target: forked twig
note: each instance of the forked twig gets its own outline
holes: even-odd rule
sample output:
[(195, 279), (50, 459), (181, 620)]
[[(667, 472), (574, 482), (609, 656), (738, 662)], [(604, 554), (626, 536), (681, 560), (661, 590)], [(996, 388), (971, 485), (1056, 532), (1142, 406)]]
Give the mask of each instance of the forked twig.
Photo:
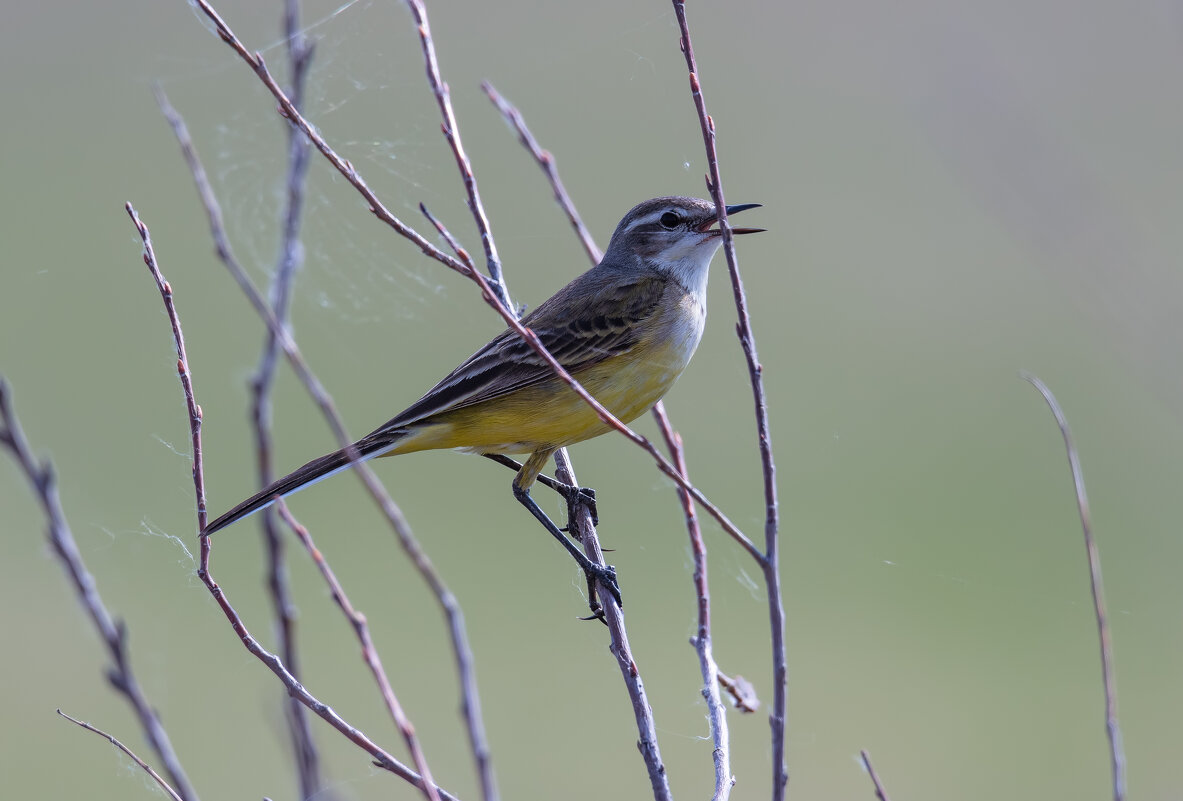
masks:
[(5, 379), (0, 375), (0, 444), (8, 448), (33, 489), (45, 515), (47, 539), (73, 586), (83, 607), (107, 650), (111, 664), (106, 673), (107, 680), (129, 702), (146, 737), (180, 796), (188, 801), (196, 801), (198, 795), (185, 772), (160, 718), (135, 677), (127, 645), (127, 629), (123, 622), (112, 617), (99, 594), (96, 580), (86, 567), (61, 505), (55, 474), (51, 462), (37, 463), (12, 404), (11, 391)]
[(684, 0), (672, 0), (681, 35), (680, 44), (687, 66), (692, 97), (699, 117), (708, 164), (707, 187), (716, 205), (737, 313), (737, 333), (747, 363), (753, 397), (757, 434), (764, 484), (765, 518), (765, 549), (757, 561), (764, 575), (768, 602), (772, 650), (773, 699), (770, 716), (773, 775), (772, 801), (783, 801), (788, 780), (788, 772), (785, 760), (785, 733), (787, 709), (787, 661), (784, 637), (784, 614), (779, 565), (779, 508), (765, 392), (743, 284), (734, 247), (733, 234), (728, 221), (715, 140), (715, 125), (706, 108), (687, 20)]
[(1123, 801), (1126, 790), (1126, 770), (1121, 731), (1117, 714), (1117, 696), (1111, 636), (1105, 604), (1099, 553), (1092, 532), (1090, 512), (1080, 460), (1066, 417), (1052, 392), (1043, 381), (1033, 374), (1022, 372), (1021, 377), (1033, 385), (1044, 398), (1059, 426), (1067, 453), (1086, 550), (1090, 577), (1092, 597), (1099, 642), (1105, 704), (1105, 724), (1109, 746), (1114, 801)]
[[(201, 537), (198, 576), (214, 598), (248, 651), (265, 664), (281, 681), (289, 693), (370, 755), (378, 766), (399, 776), (424, 791), (428, 798), (449, 800), (454, 797), (437, 787), (431, 787), (424, 782), (420, 774), (408, 768), (386, 751), (378, 746), (363, 732), (347, 722), (331, 708), (312, 695), (286, 668), (278, 657), (265, 649), (249, 631), (231, 604), (225, 592), (212, 576), (209, 566), (212, 545), (210, 537)], [(178, 356), (177, 367), (189, 416), (193, 459), (193, 477), (197, 504), (199, 529), (204, 530), (206, 523), (205, 493), (201, 441), (201, 412), (196, 400), (179, 317), (174, 306), (171, 287), (160, 273), (148, 229), (129, 202), (126, 208), (144, 244), (144, 259), (161, 295), (172, 329)], [(285, 331), (277, 328), (281, 343), (287, 336)]]
[(155, 781), (161, 788), (165, 792), (176, 801), (182, 801), (181, 796), (149, 765), (120, 741), (106, 732), (90, 724), (75, 718), (65, 713), (60, 709), (55, 710), (58, 715), (86, 730), (96, 734), (106, 739), (131, 759)]

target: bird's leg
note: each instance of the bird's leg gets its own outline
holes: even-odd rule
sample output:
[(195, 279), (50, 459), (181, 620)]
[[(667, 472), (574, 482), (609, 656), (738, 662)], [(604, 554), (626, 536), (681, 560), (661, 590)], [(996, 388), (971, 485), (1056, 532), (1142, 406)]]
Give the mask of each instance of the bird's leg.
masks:
[[(570, 532), (572, 527), (571, 522), (577, 514), (577, 508), (581, 504), (587, 507), (591, 515), (593, 525), (598, 526), (599, 522), (595, 490), (591, 488), (575, 486), (561, 482), (544, 474), (539, 473), (536, 478), (538, 482), (553, 490), (566, 500), (568, 507), (568, 527), (559, 530)], [(516, 472), (520, 470), (523, 465), (512, 458), (499, 454), (483, 454), (486, 458), (510, 468)]]
[[(612, 566), (599, 564), (590, 560), (569, 537), (562, 532), (530, 496), (530, 488), (553, 451), (543, 450), (534, 453), (519, 470), (512, 484), (514, 497), (530, 511), (541, 524), (566, 548), (588, 577), (590, 591), (594, 581), (599, 581), (611, 594), (618, 605), (622, 605), (619, 586), (617, 582), (615, 570)], [(590, 600), (594, 613), (597, 605), (593, 596)]]

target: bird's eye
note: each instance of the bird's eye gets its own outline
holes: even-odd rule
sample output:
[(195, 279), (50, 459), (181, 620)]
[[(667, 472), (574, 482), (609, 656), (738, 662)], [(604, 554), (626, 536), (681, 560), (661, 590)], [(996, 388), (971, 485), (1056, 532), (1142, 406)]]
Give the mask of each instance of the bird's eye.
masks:
[(659, 221), (662, 226), (667, 229), (674, 229), (681, 221), (680, 215), (672, 211), (668, 211), (662, 214)]

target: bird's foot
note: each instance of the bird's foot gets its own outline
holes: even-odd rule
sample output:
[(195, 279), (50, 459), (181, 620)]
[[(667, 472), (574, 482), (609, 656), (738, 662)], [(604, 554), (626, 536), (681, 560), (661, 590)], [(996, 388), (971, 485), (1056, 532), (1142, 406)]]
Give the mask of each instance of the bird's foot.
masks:
[(584, 569), (588, 584), (588, 590), (589, 606), (592, 612), (590, 619), (603, 617), (603, 611), (598, 600), (598, 587), (605, 587), (619, 606), (623, 607), (621, 593), (614, 566), (610, 565), (603, 565), (590, 562)]
[(563, 530), (572, 535), (576, 535), (573, 522), (578, 515), (581, 506), (587, 508), (591, 516), (592, 526), (599, 526), (598, 509), (595, 490), (591, 488), (572, 486), (567, 486), (563, 493), (568, 507), (567, 525)]

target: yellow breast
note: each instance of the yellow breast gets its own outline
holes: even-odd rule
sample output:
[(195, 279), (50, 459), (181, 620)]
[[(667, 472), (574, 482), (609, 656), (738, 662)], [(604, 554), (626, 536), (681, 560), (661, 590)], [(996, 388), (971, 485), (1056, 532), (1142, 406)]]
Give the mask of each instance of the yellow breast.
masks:
[[(431, 423), (410, 434), (390, 453), (395, 454), (437, 448), (457, 448), (483, 453), (527, 453), (546, 448), (564, 447), (602, 434), (610, 430), (575, 392), (556, 377), (502, 397), (434, 416)], [(574, 377), (603, 405), (626, 424), (650, 409), (665, 394), (685, 369), (701, 338), (705, 314), (700, 303), (691, 295), (680, 292), (646, 323), (638, 344), (628, 351), (574, 373)]]

